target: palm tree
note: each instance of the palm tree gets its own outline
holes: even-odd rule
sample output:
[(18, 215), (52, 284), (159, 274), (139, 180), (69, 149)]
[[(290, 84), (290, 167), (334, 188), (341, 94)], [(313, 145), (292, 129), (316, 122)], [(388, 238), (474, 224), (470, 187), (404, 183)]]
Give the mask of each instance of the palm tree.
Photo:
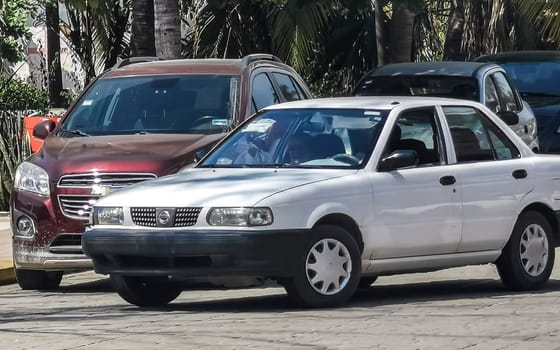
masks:
[(154, 2), (155, 33), (157, 56), (166, 59), (181, 57), (181, 26), (179, 6), (178, 0), (158, 0)]
[(45, 12), (47, 35), (47, 57), (48, 89), (50, 102), (52, 106), (60, 107), (62, 104), (61, 98), (62, 84), (62, 74), (60, 56), (60, 47), (59, 24), (60, 22), (58, 0), (53, 1), (48, 1), (45, 5)]
[(154, 0), (136, 0), (131, 2), (132, 7), (131, 52), (131, 56), (156, 56), (154, 26)]
[(454, 60), (461, 61), (465, 59), (465, 55), (462, 49), (462, 39), (465, 25), (464, 8), (463, 0), (453, 0), (451, 5), (452, 9), (448, 18), (448, 26), (445, 43), (443, 57), (446, 60)]
[(128, 55), (130, 39), (129, 31), (131, 14), (132, 0), (116, 0), (91, 2), (78, 0), (64, 0), (67, 22), (61, 22), (61, 31), (76, 55), (85, 74), (84, 84), (86, 85), (101, 71), (114, 65), (119, 57)]

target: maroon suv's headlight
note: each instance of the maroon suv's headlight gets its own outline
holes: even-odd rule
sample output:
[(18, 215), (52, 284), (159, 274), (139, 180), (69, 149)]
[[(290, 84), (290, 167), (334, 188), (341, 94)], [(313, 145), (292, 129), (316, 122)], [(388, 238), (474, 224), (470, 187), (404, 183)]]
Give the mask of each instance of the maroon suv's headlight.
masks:
[(17, 168), (14, 180), (14, 188), (20, 190), (31, 192), (43, 196), (49, 196), (50, 192), (49, 185), (49, 178), (47, 172), (37, 165), (27, 162), (22, 162)]

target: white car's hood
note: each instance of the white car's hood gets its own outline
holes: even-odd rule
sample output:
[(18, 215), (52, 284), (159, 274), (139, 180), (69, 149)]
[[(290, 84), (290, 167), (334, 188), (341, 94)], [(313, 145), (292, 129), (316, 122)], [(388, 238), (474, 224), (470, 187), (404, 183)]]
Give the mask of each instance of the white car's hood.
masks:
[(96, 205), (100, 206), (177, 207), (232, 206), (251, 206), (263, 199), (278, 192), (315, 182), (321, 181), (355, 173), (357, 170), (311, 169), (249, 169), (245, 168), (227, 169), (198, 169), (194, 168), (177, 174), (143, 182), (115, 192), (99, 200)]

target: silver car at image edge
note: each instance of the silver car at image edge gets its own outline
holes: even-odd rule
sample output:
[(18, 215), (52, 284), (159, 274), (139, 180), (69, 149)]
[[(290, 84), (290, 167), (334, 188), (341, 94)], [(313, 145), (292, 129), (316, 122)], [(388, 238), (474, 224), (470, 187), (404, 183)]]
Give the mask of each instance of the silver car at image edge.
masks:
[(286, 103), (265, 108), (235, 130), (192, 168), (184, 169), (177, 174), (140, 183), (112, 193), (96, 202), (91, 219), (91, 225), (83, 235), (83, 249), (92, 259), (96, 273), (109, 274), (117, 293), (129, 303), (140, 306), (164, 305), (175, 299), (192, 279), (251, 278), (260, 281), (273, 280), (284, 286), (291, 300), (300, 305), (315, 307), (338, 305), (348, 300), (359, 287), (366, 288), (382, 275), (430, 271), (459, 266), (494, 263), (505, 287), (515, 290), (534, 290), (542, 287), (549, 280), (559, 239), (560, 187), (560, 158), (535, 154), (502, 120), (481, 103), (457, 99), (384, 96), (321, 99)]
[(514, 113), (518, 115), (518, 121), (509, 125), (522, 140), (535, 152), (540, 151), (540, 142), (537, 133), (537, 120), (531, 107), (520, 95), (506, 71), (499, 65), (492, 63), (444, 61), (436, 62), (421, 62), (388, 64), (375, 69), (365, 75), (356, 86), (353, 95), (367, 96), (386, 95), (447, 97), (477, 101), (485, 105), (499, 116)]

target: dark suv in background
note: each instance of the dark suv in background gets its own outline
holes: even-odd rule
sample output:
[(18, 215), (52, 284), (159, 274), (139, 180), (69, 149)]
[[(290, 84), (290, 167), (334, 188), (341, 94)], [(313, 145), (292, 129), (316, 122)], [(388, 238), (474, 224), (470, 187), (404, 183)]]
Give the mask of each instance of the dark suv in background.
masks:
[(257, 54), (240, 59), (206, 59), (161, 61), (153, 59), (130, 59), (105, 72), (83, 92), (68, 110), (58, 126), (51, 119), (35, 125), (33, 135), (44, 140), (43, 147), (17, 167), (11, 199), (11, 217), (13, 237), (13, 256), (18, 284), (24, 289), (50, 289), (58, 287), (64, 271), (91, 267), (91, 260), (82, 253), (81, 236), (89, 219), (92, 207), (98, 198), (116, 189), (145, 180), (174, 173), (194, 161), (195, 153), (210, 148), (229, 131), (253, 113), (266, 106), (280, 102), (311, 98), (310, 91), (299, 75), (273, 55)]
[(560, 51), (517, 51), (481, 56), (475, 60), (479, 62), (493, 62), (503, 67), (514, 82), (522, 97), (530, 104), (537, 119), (538, 131), (541, 153), (560, 153)]

